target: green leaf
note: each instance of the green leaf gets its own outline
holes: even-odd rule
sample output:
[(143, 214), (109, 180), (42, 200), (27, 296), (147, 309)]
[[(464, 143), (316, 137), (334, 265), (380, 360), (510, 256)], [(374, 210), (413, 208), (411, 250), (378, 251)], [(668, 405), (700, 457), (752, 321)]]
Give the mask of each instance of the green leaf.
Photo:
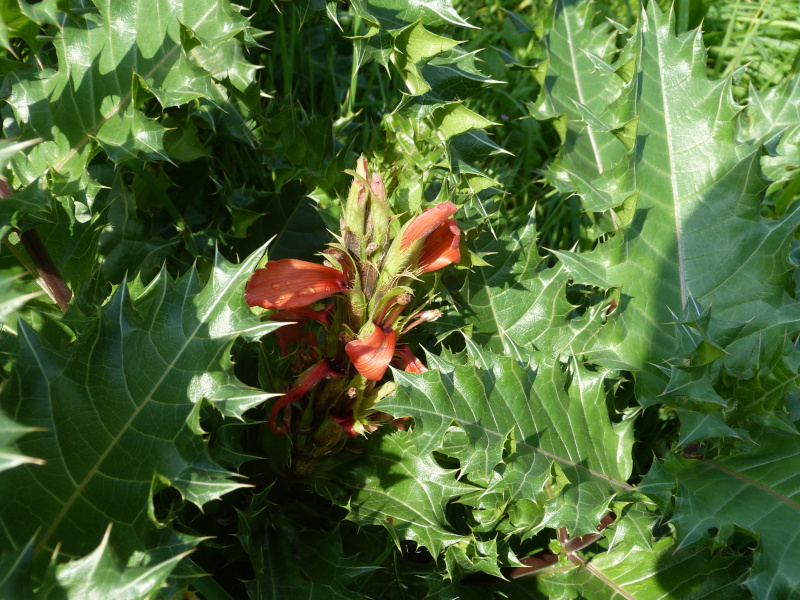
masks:
[(774, 180), (784, 180), (795, 174), (795, 170), (800, 166), (800, 105), (800, 77), (795, 76), (779, 86), (770, 88), (765, 92), (759, 92), (755, 87), (751, 86), (746, 109), (741, 113), (737, 122), (737, 138), (742, 142), (762, 142), (775, 135), (779, 136), (779, 141), (774, 151), (776, 155), (763, 158), (765, 174)]
[(450, 500), (475, 490), (474, 486), (458, 481), (456, 470), (442, 468), (426, 448), (420, 446), (417, 440), (406, 435), (384, 435), (368, 441), (364, 459), (343, 469), (338, 469), (335, 463), (326, 468), (322, 466), (317, 468), (317, 485), (332, 495), (342, 480), (357, 490), (348, 500), (349, 513), (347, 519), (361, 525), (383, 525), (397, 545), (402, 540), (412, 540), (436, 556), (446, 547), (466, 538), (455, 531), (446, 519), (445, 508)]
[[(192, 551), (187, 551), (162, 561), (144, 566), (131, 566), (125, 567), (114, 557), (110, 547), (110, 527), (96, 549), (85, 557), (56, 567), (55, 584), (65, 593), (67, 598), (77, 600), (93, 597), (118, 598), (122, 600), (145, 600), (152, 597), (165, 583), (167, 578), (180, 561)], [(45, 597), (54, 591), (44, 586), (40, 592)]]
[(263, 600), (286, 597), (325, 600), (360, 600), (367, 597), (351, 590), (353, 580), (375, 571), (376, 567), (360, 564), (355, 557), (345, 555), (340, 531), (338, 527), (326, 532), (305, 530), (298, 524), (287, 518), (278, 518), (274, 524), (263, 524), (263, 515), (239, 513), (239, 538), (253, 563), (255, 577), (246, 583), (249, 596), (252, 600)]
[[(370, 444), (368, 456), (348, 474), (335, 474), (358, 490), (349, 500), (350, 518), (361, 524), (382, 524), (398, 539), (411, 539), (435, 553), (455, 543), (469, 544), (469, 538), (457, 535), (443, 518), (442, 507), (453, 500), (471, 508), (472, 519), (482, 522), (487, 531), (510, 529), (530, 533), (546, 527), (566, 527), (572, 532), (593, 532), (614, 493), (630, 487), (625, 483), (631, 468), (632, 421), (612, 425), (608, 417), (603, 386), (604, 374), (592, 373), (573, 361), (567, 374), (553, 357), (541, 353), (525, 366), (511, 358), (495, 355), (470, 344), (470, 352), (450, 359), (429, 357), (430, 372), (418, 376), (395, 372), (396, 392), (379, 403), (377, 408), (398, 416), (413, 416), (415, 425), (411, 434), (395, 433)], [(432, 458), (437, 452), (456, 460), (463, 482), (455, 483), (453, 470), (443, 471)], [(537, 510), (519, 512), (517, 502), (534, 503)], [(495, 566), (479, 560), (475, 564), (491, 573)], [(487, 547), (477, 553), (484, 556)]]
[(70, 180), (80, 179), (98, 144), (117, 162), (136, 157), (149, 158), (165, 157), (162, 141), (164, 128), (132, 105), (132, 73), (164, 109), (203, 97), (225, 100), (211, 79), (211, 74), (188, 58), (181, 44), (181, 27), (188, 27), (210, 48), (226, 43), (248, 27), (247, 19), (238, 14), (226, 0), (202, 0), (197, 2), (152, 4), (138, 0), (124, 0), (119, 2), (97, 1), (97, 9), (74, 13), (61, 19), (53, 32), (58, 61), (58, 70), (46, 68), (38, 72), (18, 71), (10, 74), (11, 92), (8, 102), (14, 113), (19, 137), (42, 137), (44, 141), (24, 157), (14, 161), (15, 174), (26, 184), (49, 169), (64, 175)]
[[(145, 288), (138, 284), (119, 286), (99, 314), (92, 318), (70, 347), (60, 348), (35, 333), (25, 322), (19, 322), (19, 350), (12, 378), (4, 388), (0, 403), (21, 426), (42, 428), (16, 442), (21, 452), (44, 459), (43, 466), (24, 466), (0, 474), (0, 486), (20, 492), (0, 507), (3, 544), (15, 548), (40, 530), (37, 551), (60, 544), (63, 555), (81, 555), (96, 545), (109, 521), (114, 522), (110, 544), (121, 554), (148, 547), (155, 530), (147, 515), (152, 490), (171, 484), (185, 499), (199, 506), (245, 484), (229, 480), (229, 473), (209, 460), (199, 425), (199, 410), (208, 401), (224, 414), (235, 418), (270, 395), (244, 386), (234, 378), (229, 351), (234, 339), (240, 335), (252, 340), (276, 328), (276, 323), (260, 323), (243, 300), (243, 286), (264, 251), (260, 250), (236, 266), (217, 256), (205, 286), (194, 268), (176, 282), (163, 272)], [(38, 498), (35, 512), (27, 499)]]
[(682, 547), (701, 541), (711, 542), (709, 529), (717, 529), (716, 543), (725, 542), (736, 527), (758, 539), (753, 567), (745, 583), (757, 599), (798, 597), (800, 577), (795, 566), (800, 559), (800, 551), (794, 541), (794, 532), (800, 528), (800, 481), (797, 475), (800, 464), (800, 435), (766, 430), (736, 455), (712, 459), (689, 460), (672, 453), (665, 462), (666, 471), (674, 478), (677, 486), (674, 522)]
[(579, 317), (575, 313), (575, 307), (567, 301), (565, 290), (570, 273), (563, 263), (548, 269), (536, 245), (536, 229), (532, 212), (526, 224), (516, 232), (509, 227), (497, 237), (485, 230), (476, 241), (473, 251), (491, 265), (473, 268), (459, 294), (462, 300), (459, 311), (474, 322), (473, 341), (492, 351), (518, 354), (523, 349), (545, 350), (560, 353), (580, 351), (600, 324), (603, 312), (599, 306), (594, 307)]
[[(606, 531), (611, 541), (611, 547), (577, 568), (565, 560), (551, 571), (525, 578), (498, 588), (512, 600), (532, 597), (531, 593), (534, 589), (547, 598), (570, 598), (658, 600), (663, 598), (700, 599), (707, 598), (744, 600), (750, 596), (741, 585), (749, 565), (746, 559), (731, 553), (712, 554), (708, 549), (680, 549), (672, 537), (666, 537), (651, 543), (652, 535), (649, 530), (654, 516), (638, 511), (626, 511), (626, 514)], [(642, 531), (647, 540), (646, 546), (633, 542), (630, 530)]]
[(357, 13), (372, 21), (378, 21), (386, 26), (400, 27), (402, 25), (419, 21), (426, 26), (439, 27), (450, 25), (473, 28), (468, 22), (461, 18), (453, 6), (452, 0), (435, 0), (424, 3), (408, 3), (402, 0), (358, 0), (355, 4)]
[[(623, 174), (627, 171), (626, 146), (629, 150), (633, 140), (629, 126), (625, 127), (637, 114), (625, 104), (615, 104), (626, 82), (625, 73), (616, 73), (614, 68), (598, 69), (598, 64), (610, 62), (617, 52), (617, 34), (607, 20), (593, 27), (594, 2), (587, 0), (578, 1), (559, 0), (552, 5), (554, 22), (544, 38), (549, 56), (537, 75), (541, 88), (539, 98), (529, 107), (536, 118), (553, 121), (565, 145), (555, 163), (550, 166), (550, 181), (564, 192), (575, 186), (589, 210), (601, 211), (616, 206), (636, 189), (634, 184), (613, 174), (619, 171)], [(624, 66), (629, 59), (630, 50), (626, 48), (617, 63)], [(628, 189), (624, 196), (620, 196), (621, 189)]]
[(15, 422), (0, 411), (0, 471), (4, 471), (25, 464), (42, 465), (43, 461), (37, 458), (26, 456), (18, 452), (14, 444), (18, 439), (26, 434), (38, 430), (34, 428), (22, 426)]
[[(592, 359), (603, 366), (635, 371), (637, 399), (644, 405), (655, 403), (667, 384), (662, 367), (672, 356), (683, 355), (671, 324), (692, 297), (705, 307), (713, 305), (716, 318), (747, 323), (737, 339), (725, 348), (728, 355), (716, 361), (714, 373), (724, 366), (743, 376), (756, 345), (766, 344), (768, 354), (783, 344), (783, 336), (798, 329), (799, 306), (785, 291), (792, 280), (788, 252), (791, 233), (800, 221), (798, 209), (779, 220), (762, 218), (758, 210), (766, 185), (759, 168), (760, 146), (737, 144), (733, 130), (739, 107), (731, 101), (730, 80), (708, 81), (705, 54), (698, 31), (675, 37), (671, 14), (663, 14), (653, 2), (641, 16), (641, 25), (632, 33), (630, 46), (641, 48), (637, 64), (639, 76), (631, 79), (614, 105), (626, 104), (628, 113), (639, 114), (636, 142), (631, 152), (632, 168), (624, 177), (635, 182), (639, 191), (635, 213), (627, 226), (589, 253), (558, 256), (568, 265), (576, 282), (621, 289), (620, 302), (593, 342)], [(627, 181), (619, 181), (622, 189), (629, 189)], [(588, 179), (593, 171), (587, 169), (583, 174)]]

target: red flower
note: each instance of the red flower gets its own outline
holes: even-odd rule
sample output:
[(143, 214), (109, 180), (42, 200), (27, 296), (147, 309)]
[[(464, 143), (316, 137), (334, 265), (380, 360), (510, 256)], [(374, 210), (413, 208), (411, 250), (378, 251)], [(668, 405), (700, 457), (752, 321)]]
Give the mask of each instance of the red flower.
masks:
[(345, 349), (353, 364), (359, 372), (368, 379), (377, 381), (382, 378), (395, 352), (397, 333), (392, 328), (385, 331), (380, 327), (375, 326), (369, 337), (364, 340), (353, 340), (346, 345)]
[(417, 374), (423, 373), (428, 371), (424, 364), (412, 353), (409, 346), (405, 344), (396, 345), (394, 365), (401, 368), (407, 372)]
[[(289, 353), (289, 347), (304, 338), (300, 325), (312, 319), (325, 325), (330, 325), (331, 321), (331, 315), (335, 307), (333, 304), (329, 304), (322, 310), (316, 310), (309, 308), (297, 308), (290, 310), (286, 310), (275, 313), (269, 316), (269, 320), (281, 322), (290, 322), (290, 323), (276, 330), (276, 334), (277, 340), (281, 349), (281, 356), (287, 356)], [(313, 345), (316, 345), (316, 339), (312, 334), (309, 339), (313, 341)]]
[(275, 333), (277, 338), (278, 343), (281, 349), (281, 356), (283, 357), (287, 356), (292, 345), (299, 342), (303, 337), (303, 332), (299, 323), (290, 323), (277, 329)]
[(267, 309), (293, 309), (304, 307), (330, 295), (348, 289), (348, 278), (339, 270), (319, 264), (293, 259), (283, 259), (269, 262), (261, 269), (256, 270), (249, 281), (245, 293), (246, 302), (251, 306), (260, 306)]
[(459, 247), (460, 239), (460, 231), (454, 219), (448, 219), (435, 229), (424, 241), (418, 263), (421, 268), (422, 272), (430, 272), (460, 261), (461, 256)]
[(268, 421), (268, 424), (274, 433), (281, 436), (285, 436), (286, 432), (283, 426), (278, 427), (275, 422), (276, 415), (281, 409), (299, 399), (314, 387), (315, 385), (328, 376), (340, 378), (344, 376), (342, 373), (335, 369), (327, 359), (318, 363), (309, 369), (297, 385), (277, 400), (272, 407)]
[(412, 220), (404, 232), (400, 248), (402, 251), (416, 241), (420, 240), (424, 240), (439, 227), (444, 223), (457, 211), (457, 207), (451, 202), (443, 202), (424, 211)]

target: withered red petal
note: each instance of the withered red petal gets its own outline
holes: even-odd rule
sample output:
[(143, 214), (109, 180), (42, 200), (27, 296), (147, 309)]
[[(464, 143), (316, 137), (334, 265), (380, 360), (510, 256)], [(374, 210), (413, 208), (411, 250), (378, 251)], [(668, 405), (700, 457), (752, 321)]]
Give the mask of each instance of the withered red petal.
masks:
[(382, 378), (394, 354), (397, 336), (396, 332), (392, 328), (385, 332), (381, 328), (376, 326), (368, 338), (364, 340), (355, 340), (348, 343), (345, 349), (353, 364), (362, 376), (377, 381)]
[(300, 323), (290, 323), (279, 328), (275, 332), (276, 337), (281, 350), (281, 356), (286, 356), (289, 354), (290, 346), (300, 341), (303, 337)]
[(336, 269), (322, 265), (294, 259), (284, 259), (268, 262), (264, 268), (256, 270), (249, 280), (245, 294), (246, 303), (251, 306), (260, 306), (267, 309), (293, 309), (306, 306), (333, 294), (348, 289), (348, 282), (346, 276)]
[(399, 356), (401, 366), (407, 373), (419, 374), (429, 371), (426, 367), (413, 353), (408, 345), (404, 344), (396, 345), (395, 356)]

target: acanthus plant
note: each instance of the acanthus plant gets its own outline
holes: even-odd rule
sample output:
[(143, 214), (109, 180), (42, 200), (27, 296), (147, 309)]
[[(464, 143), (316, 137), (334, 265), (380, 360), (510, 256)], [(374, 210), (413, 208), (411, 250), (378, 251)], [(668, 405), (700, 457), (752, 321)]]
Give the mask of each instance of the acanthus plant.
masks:
[(381, 383), (390, 364), (413, 374), (428, 370), (401, 338), (421, 323), (437, 320), (442, 312), (414, 304), (414, 281), (422, 275), (461, 261), (461, 234), (454, 216), (458, 208), (450, 201), (436, 204), (410, 219), (392, 236), (392, 224), (402, 216), (392, 214), (383, 180), (378, 172), (370, 173), (367, 160), (363, 155), (358, 161), (340, 223), (341, 232), (322, 254), (323, 264), (293, 259), (270, 260), (250, 277), (244, 297), (249, 305), (275, 311), (268, 320), (287, 323), (276, 332), (282, 355), (294, 352), (292, 367), (297, 379), (271, 407), (267, 424), (276, 435), (290, 437), (295, 458), (291, 467), (294, 474), (309, 473), (317, 458), (340, 451), (348, 438), (374, 431), (384, 421), (403, 429), (403, 422), (373, 408), (377, 401), (394, 392), (393, 382)]

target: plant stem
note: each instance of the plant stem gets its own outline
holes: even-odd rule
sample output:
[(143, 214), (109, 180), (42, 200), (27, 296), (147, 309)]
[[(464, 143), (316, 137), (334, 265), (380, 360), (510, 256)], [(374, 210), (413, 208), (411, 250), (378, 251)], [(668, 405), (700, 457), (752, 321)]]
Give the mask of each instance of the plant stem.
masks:
[(72, 293), (52, 259), (38, 233), (35, 229), (29, 229), (20, 234), (21, 241), (36, 267), (40, 275), (40, 287), (42, 279), (46, 285), (42, 287), (56, 302), (63, 313), (67, 312)]
[[(3, 242), (26, 269), (35, 279), (37, 283), (53, 301), (57, 303), (62, 312), (66, 313), (72, 297), (72, 293), (49, 254), (38, 233), (34, 228), (21, 233), (20, 238), (35, 266), (30, 265), (9, 240), (4, 238)], [(6, 198), (14, 194), (5, 179), (0, 176), (0, 198)]]

